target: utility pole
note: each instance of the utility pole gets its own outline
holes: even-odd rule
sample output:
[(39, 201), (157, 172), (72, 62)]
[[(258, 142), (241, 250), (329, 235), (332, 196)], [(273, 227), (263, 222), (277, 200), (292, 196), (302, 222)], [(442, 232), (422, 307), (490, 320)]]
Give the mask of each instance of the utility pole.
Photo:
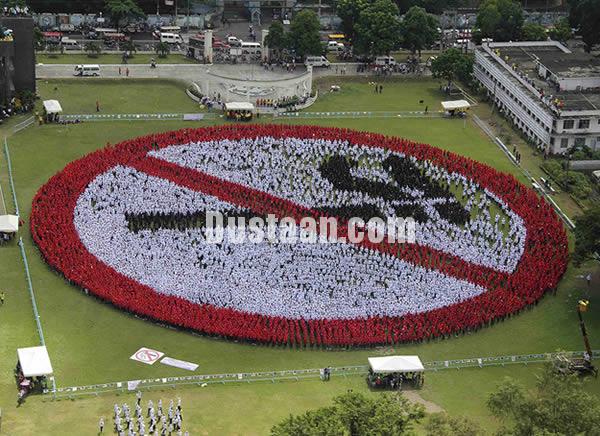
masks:
[(190, 21), (190, 0), (187, 0), (187, 9), (186, 26), (186, 31), (188, 31), (189, 33)]

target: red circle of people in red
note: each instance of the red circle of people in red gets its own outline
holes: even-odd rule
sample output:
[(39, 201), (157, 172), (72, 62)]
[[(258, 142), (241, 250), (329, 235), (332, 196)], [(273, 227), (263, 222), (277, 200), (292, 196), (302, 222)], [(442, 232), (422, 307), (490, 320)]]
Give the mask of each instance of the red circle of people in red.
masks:
[[(568, 252), (566, 232), (551, 206), (514, 178), (475, 161), (431, 146), (402, 139), (345, 129), (308, 126), (265, 125), (226, 125), (215, 127), (181, 130), (135, 138), (97, 151), (69, 164), (39, 189), (33, 201), (30, 224), (33, 237), (47, 263), (60, 272), (71, 282), (120, 308), (149, 318), (212, 335), (278, 344), (329, 345), (361, 345), (388, 344), (417, 341), (475, 329), (520, 310), (540, 299), (545, 292), (556, 287), (567, 266)], [(95, 177), (117, 165), (129, 165), (143, 171), (146, 165), (150, 174), (152, 162), (145, 155), (153, 149), (192, 142), (229, 139), (234, 140), (262, 136), (279, 138), (294, 137), (304, 139), (348, 140), (352, 144), (385, 148), (431, 162), (451, 172), (460, 173), (495, 194), (523, 219), (527, 232), (524, 251), (516, 269), (510, 274), (472, 264), (460, 258), (417, 244), (372, 247), (377, 250), (392, 253), (409, 262), (486, 287), (487, 292), (459, 303), (422, 313), (393, 317), (376, 317), (356, 319), (293, 319), (242, 312), (234, 309), (194, 304), (178, 297), (163, 295), (119, 273), (88, 252), (80, 240), (73, 221), (74, 210), (78, 198)], [(255, 200), (258, 211), (265, 206), (259, 202), (271, 201), (271, 205), (291, 216), (301, 215), (301, 210), (292, 204), (269, 194), (264, 193)], [(180, 175), (172, 164), (170, 177), (185, 186), (184, 172)], [(209, 189), (213, 195), (219, 195), (220, 181), (215, 177)], [(231, 182), (221, 198), (235, 198)]]

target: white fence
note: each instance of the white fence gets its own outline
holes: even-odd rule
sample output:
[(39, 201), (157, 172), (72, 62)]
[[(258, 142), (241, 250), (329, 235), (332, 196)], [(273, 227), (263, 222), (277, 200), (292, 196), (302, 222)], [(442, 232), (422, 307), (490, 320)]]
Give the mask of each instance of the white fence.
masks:
[[(57, 388), (55, 393), (48, 389), (44, 394), (55, 394), (52, 399), (71, 399), (104, 393), (122, 393), (132, 390), (147, 390), (173, 388), (188, 386), (201, 386), (211, 384), (221, 384), (263, 382), (270, 382), (309, 379), (314, 379), (320, 377), (321, 368), (313, 368), (277, 371), (255, 372), (243, 372), (175, 377), (165, 377), (136, 380), (132, 383), (135, 387), (131, 388), (128, 381), (111, 382), (84, 386), (77, 386)], [(538, 353), (536, 354), (497, 356), (423, 362), (426, 371), (438, 371), (450, 369), (477, 368), (492, 366), (502, 366), (516, 364), (531, 364), (549, 362), (556, 358), (559, 353)], [(330, 368), (332, 377), (365, 376), (369, 370), (368, 365), (350, 365), (348, 366)], [(583, 357), (583, 351), (560, 353), (571, 357)], [(594, 357), (600, 357), (600, 350), (593, 350)]]

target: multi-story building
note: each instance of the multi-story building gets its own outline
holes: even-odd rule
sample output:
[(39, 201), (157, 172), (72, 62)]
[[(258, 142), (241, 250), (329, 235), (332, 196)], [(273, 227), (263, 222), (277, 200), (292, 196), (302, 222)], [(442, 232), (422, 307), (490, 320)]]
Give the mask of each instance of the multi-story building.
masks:
[(0, 17), (0, 25), (6, 29), (10, 29), (13, 34), (0, 39), (0, 104), (5, 104), (18, 92), (28, 90), (35, 93), (36, 88), (35, 79), (35, 57), (33, 31), (33, 19), (30, 17)]
[(552, 154), (564, 154), (569, 148), (586, 146), (594, 150), (600, 150), (600, 60), (586, 53), (574, 53), (558, 42), (552, 41), (538, 42), (490, 43), (477, 48), (475, 52), (474, 75), (485, 88), (495, 104), (523, 133), (541, 149)]

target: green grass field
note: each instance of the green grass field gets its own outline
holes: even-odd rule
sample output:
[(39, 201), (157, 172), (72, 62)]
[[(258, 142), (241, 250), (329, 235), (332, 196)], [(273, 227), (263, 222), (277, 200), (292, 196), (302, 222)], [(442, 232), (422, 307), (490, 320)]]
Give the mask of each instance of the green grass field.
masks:
[[(527, 353), (582, 348), (574, 304), (584, 293), (584, 281), (576, 277), (593, 266), (587, 265), (578, 270), (571, 267), (555, 296), (548, 296), (532, 309), (476, 333), (415, 345), (356, 350), (295, 349), (238, 343), (200, 336), (154, 324), (119, 311), (86, 295), (49, 269), (42, 260), (27, 231), (22, 231), (47, 344), (59, 386), (66, 386), (155, 377), (190, 375), (185, 371), (160, 365), (146, 366), (128, 359), (141, 345), (157, 349), (173, 357), (199, 363), (198, 374), (278, 369), (312, 368), (328, 365), (365, 364), (368, 356), (394, 353), (419, 355), (426, 360)], [(81, 428), (81, 434), (93, 431), (100, 415), (110, 416), (114, 401), (134, 401), (132, 396), (107, 396), (54, 403), (31, 397), (20, 409), (15, 408), (16, 391), (12, 374), (18, 347), (37, 345), (37, 338), (17, 244), (0, 247), (0, 286), (7, 294), (6, 304), (0, 308), (0, 406), (2, 410), (2, 430), (8, 434), (64, 434), (68, 429)], [(314, 381), (268, 384), (195, 388), (146, 394), (146, 398), (181, 396), (187, 405), (191, 434), (263, 434), (282, 417), (324, 404), (334, 395), (349, 389), (368, 391), (364, 380), (356, 378), (335, 380), (328, 384)], [(27, 221), (31, 208), (31, 200), (38, 188), (69, 162), (110, 143), (152, 132), (207, 125), (208, 122), (164, 122), (108, 122), (63, 126), (35, 126), (9, 138), (17, 194), (22, 215)], [(195, 106), (174, 83), (153, 83), (148, 93), (147, 81), (103, 82), (59, 81), (40, 84), (40, 94), (45, 98), (58, 96), (67, 113), (94, 112), (95, 93), (102, 93), (103, 112), (187, 112)], [(293, 120), (304, 123), (347, 127), (406, 137), (454, 151), (520, 177), (520, 173), (485, 135), (470, 122), (446, 119), (377, 119), (351, 119)], [(497, 425), (485, 410), (482, 400), (503, 375), (514, 375), (530, 385), (533, 381), (534, 368), (513, 367), (442, 372), (429, 375), (422, 396), (453, 413), (469, 415), (491, 428)], [(374, 95), (369, 85), (360, 81), (343, 84), (341, 93), (324, 96), (310, 111), (347, 110), (417, 110), (423, 98), (432, 111), (443, 97), (433, 81), (413, 81), (385, 82), (383, 95)], [(593, 348), (600, 347), (600, 318), (594, 308), (600, 307), (600, 298), (596, 289), (590, 298), (592, 310), (587, 319)], [(6, 176), (6, 164), (1, 160), (0, 179), (5, 195), (9, 193)], [(600, 382), (591, 379), (586, 388), (600, 393)]]
[[(122, 64), (122, 54), (101, 54), (96, 58), (92, 58), (84, 54), (72, 54), (68, 52), (64, 54), (57, 53), (54, 57), (44, 53), (36, 53), (36, 62), (43, 64)], [(170, 64), (199, 63), (195, 60), (179, 54), (170, 54), (163, 58), (158, 57), (156, 54), (143, 54), (135, 54), (133, 58), (128, 59), (128, 64), (150, 64), (152, 57), (159, 64)]]
[(133, 80), (125, 79), (118, 80), (110, 79), (95, 79), (82, 85), (81, 80), (71, 79), (66, 80), (38, 81), (38, 92), (46, 99), (50, 98), (59, 100), (65, 114), (89, 114), (96, 113), (96, 101), (100, 102), (100, 114), (117, 113), (180, 113), (199, 112), (200, 110), (197, 104), (188, 97), (180, 82), (151, 79), (137, 79)]

